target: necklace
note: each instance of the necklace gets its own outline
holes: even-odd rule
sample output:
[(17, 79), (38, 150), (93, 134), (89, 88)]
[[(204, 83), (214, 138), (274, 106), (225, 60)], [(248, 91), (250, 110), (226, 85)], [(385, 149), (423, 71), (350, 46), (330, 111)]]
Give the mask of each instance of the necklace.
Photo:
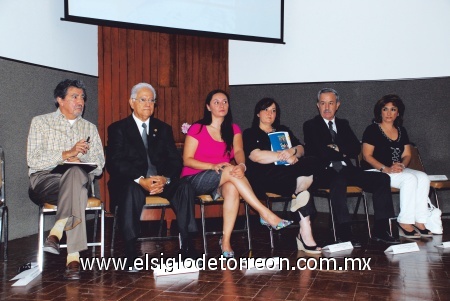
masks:
[(396, 142), (400, 141), (401, 137), (401, 132), (400, 127), (397, 127), (398, 134), (398, 138), (395, 140), (390, 139), (385, 133), (382, 128), (380, 124), (378, 124), (379, 129), (384, 137), (390, 141), (391, 142)]
[(214, 126), (211, 124), (210, 125), (211, 127), (217, 130), (219, 130), (221, 129)]

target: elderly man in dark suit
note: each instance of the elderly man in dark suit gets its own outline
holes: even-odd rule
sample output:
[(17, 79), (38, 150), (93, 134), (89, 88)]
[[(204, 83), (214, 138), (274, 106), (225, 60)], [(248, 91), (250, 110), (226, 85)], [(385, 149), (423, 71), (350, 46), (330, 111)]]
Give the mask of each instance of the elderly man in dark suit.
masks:
[[(314, 178), (317, 186), (330, 188), (332, 206), (336, 221), (338, 241), (347, 241), (352, 240), (351, 228), (350, 223), (351, 219), (348, 211), (346, 197), (346, 185), (354, 185), (373, 193), (373, 202), (375, 221), (373, 235), (374, 239), (388, 243), (397, 243), (398, 241), (389, 234), (389, 218), (395, 216), (392, 201), (389, 176), (385, 174), (366, 171), (354, 166), (349, 158), (356, 158), (361, 150), (360, 143), (351, 128), (347, 120), (334, 117), (340, 105), (339, 94), (334, 89), (324, 88), (317, 93), (317, 107), (320, 114), (314, 118), (305, 122), (303, 126), (306, 154), (318, 157), (322, 166), (321, 172)], [(354, 246), (360, 246), (359, 242), (353, 240)]]
[(190, 233), (197, 231), (194, 213), (194, 193), (190, 185), (186, 182), (178, 180), (182, 167), (182, 159), (175, 145), (171, 126), (153, 117), (156, 101), (156, 90), (148, 83), (139, 83), (132, 88), (129, 103), (134, 112), (126, 118), (111, 124), (108, 128), (107, 158), (106, 166), (111, 178), (108, 184), (112, 203), (119, 205), (119, 219), (122, 232), (125, 242), (125, 254), (129, 262), (137, 257), (137, 253), (135, 244), (140, 230), (140, 216), (147, 195), (157, 195), (169, 199), (177, 215), (177, 221), (181, 237), (181, 254), (182, 258), (197, 257), (189, 238)]

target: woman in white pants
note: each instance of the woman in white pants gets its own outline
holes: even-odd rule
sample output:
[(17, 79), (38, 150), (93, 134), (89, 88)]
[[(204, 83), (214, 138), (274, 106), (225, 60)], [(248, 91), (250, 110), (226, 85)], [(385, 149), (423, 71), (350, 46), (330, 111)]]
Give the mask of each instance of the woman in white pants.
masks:
[(411, 159), (411, 155), (410, 142), (405, 128), (402, 126), (403, 116), (405, 109), (403, 102), (399, 96), (393, 94), (389, 94), (382, 97), (376, 104), (374, 108), (374, 122), (367, 127), (363, 135), (363, 151), (364, 163), (368, 163), (370, 170), (387, 173), (391, 179), (391, 187), (400, 189), (400, 213), (397, 219), (399, 230), (399, 235), (410, 238), (420, 238), (420, 236), (432, 236), (432, 232), (425, 228), (425, 224), (428, 214), (428, 198), (430, 183), (427, 175), (423, 172), (407, 168)]

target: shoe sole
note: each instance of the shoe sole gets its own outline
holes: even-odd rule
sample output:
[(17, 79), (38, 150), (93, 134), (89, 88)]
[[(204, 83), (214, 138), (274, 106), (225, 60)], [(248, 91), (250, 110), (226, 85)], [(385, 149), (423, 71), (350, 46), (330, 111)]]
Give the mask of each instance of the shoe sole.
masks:
[(307, 190), (301, 192), (292, 200), (291, 205), (290, 211), (292, 212), (296, 212), (299, 209), (305, 206), (308, 202), (310, 198), (310, 194)]
[(60, 252), (56, 249), (53, 247), (43, 247), (43, 251), (46, 252), (51, 253), (56, 255), (60, 255)]
[[(398, 228), (399, 236), (402, 237), (413, 239), (420, 239), (421, 236), (419, 232), (419, 235), (409, 235), (405, 234), (403, 229), (399, 226)], [(413, 230), (416, 234), (417, 233), (415, 229)]]

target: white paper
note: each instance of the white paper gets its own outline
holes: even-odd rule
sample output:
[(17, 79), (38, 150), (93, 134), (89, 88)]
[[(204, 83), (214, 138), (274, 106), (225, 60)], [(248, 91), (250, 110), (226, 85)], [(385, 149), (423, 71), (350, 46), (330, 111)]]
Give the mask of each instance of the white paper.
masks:
[(448, 180), (447, 176), (445, 175), (428, 175), (429, 180), (432, 181), (444, 181)]
[(404, 253), (415, 252), (420, 251), (420, 250), (416, 242), (411, 242), (413, 243), (408, 243), (396, 245), (391, 246), (387, 248), (384, 252), (388, 254), (399, 254)]
[(12, 279), (10, 280), (14, 280), (19, 279), (19, 280), (15, 282), (12, 286), (25, 286), (29, 283), (39, 275), (41, 274), (41, 272), (38, 266), (36, 266), (28, 270), (26, 270), (22, 272)]
[(261, 270), (259, 271), (266, 270), (279, 270), (280, 261), (280, 257), (272, 257), (268, 258), (247, 258), (245, 262), (247, 266), (242, 270)]
[(30, 262), (25, 265), (29, 265), (29, 269), (23, 271), (16, 275), (14, 278), (10, 279), (10, 281), (17, 280), (25, 277), (30, 273), (29, 271), (34, 268), (38, 266), (37, 263), (38, 262)]
[(435, 246), (435, 247), (440, 248), (449, 248), (450, 246), (450, 241), (446, 241), (448, 242), (443, 242), (440, 244)]
[(179, 274), (192, 273), (198, 273), (199, 269), (194, 264), (190, 267), (185, 267), (181, 264), (180, 266), (176, 265), (169, 267), (163, 264), (161, 264), (156, 267), (153, 271), (155, 277), (162, 276)]
[(353, 246), (351, 242), (349, 241), (347, 242), (346, 242), (335, 244), (325, 246), (322, 250), (332, 253), (334, 252), (338, 252), (340, 251), (353, 249)]

